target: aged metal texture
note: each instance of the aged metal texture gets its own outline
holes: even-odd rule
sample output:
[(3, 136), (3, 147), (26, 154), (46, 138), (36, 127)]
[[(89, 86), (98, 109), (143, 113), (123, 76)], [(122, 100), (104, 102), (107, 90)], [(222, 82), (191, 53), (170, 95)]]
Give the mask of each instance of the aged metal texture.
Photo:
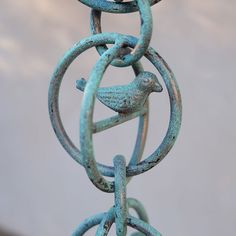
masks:
[[(77, 0), (84, 4), (96, 10), (98, 10), (111, 13), (129, 13), (134, 12), (139, 10), (139, 8), (136, 0), (134, 0), (127, 2), (119, 2), (117, 1), (116, 3), (106, 0)], [(146, 0), (151, 6), (161, 1), (162, 0)]]
[[(63, 57), (59, 62), (53, 74), (50, 84), (48, 102), (50, 119), (56, 135), (62, 145), (71, 157), (84, 167), (90, 180), (96, 187), (105, 192), (114, 193), (114, 205), (107, 213), (103, 213), (90, 217), (80, 224), (74, 232), (73, 236), (82, 236), (91, 228), (98, 225), (96, 236), (107, 235), (114, 222), (116, 226), (116, 235), (123, 236), (127, 235), (127, 225), (138, 230), (133, 236), (153, 235), (157, 236), (161, 234), (150, 225), (144, 206), (138, 200), (131, 198), (126, 198), (126, 186), (133, 176), (146, 172), (158, 164), (166, 156), (173, 146), (178, 135), (181, 123), (182, 112), (181, 97), (177, 82), (170, 68), (160, 55), (149, 45), (152, 33), (152, 21), (151, 6), (160, 1), (157, 0), (135, 0), (128, 2), (121, 0), (110, 1), (102, 0), (81, 0), (79, 1), (92, 8), (90, 20), (91, 31), (92, 35), (76, 43)], [(76, 81), (75, 87), (83, 92), (80, 115), (80, 150), (74, 145), (64, 128), (60, 114), (58, 100), (61, 83), (65, 73), (73, 61), (81, 54), (92, 47), (96, 47), (100, 57), (94, 66), (87, 80), (83, 78)], [(92, 135), (121, 124), (139, 116), (138, 131), (134, 150), (126, 167), (126, 158), (120, 155), (114, 156), (114, 166), (107, 166), (96, 162)], [(140, 60), (144, 56), (150, 61), (161, 77), (168, 92), (170, 104), (170, 117), (168, 129), (162, 141), (151, 154), (141, 161), (147, 136), (149, 106), (148, 97), (151, 92), (160, 92), (164, 89), (155, 74), (144, 70)], [(102, 33), (101, 22), (101, 11), (116, 13), (127, 13), (136, 11), (140, 12), (141, 23), (140, 38), (117, 33)], [(118, 85), (100, 88), (101, 81), (106, 70), (110, 65), (121, 67), (132, 66), (135, 76), (132, 82), (126, 85)], [(96, 99), (118, 114), (97, 122), (93, 122), (93, 112)], [(139, 218), (135, 218), (128, 213), (130, 208), (135, 210)], [(114, 177), (114, 181), (109, 181), (103, 176)], [(112, 45), (109, 49), (106, 44)]]
[[(148, 96), (153, 92), (162, 92), (162, 87), (159, 82), (157, 78), (153, 73), (147, 72), (141, 72), (131, 83), (127, 85), (99, 88), (97, 89), (96, 96), (104, 105), (117, 112), (125, 114), (129, 113), (133, 113), (142, 109), (147, 100)], [(83, 92), (87, 83), (85, 79), (81, 79), (76, 81), (77, 85), (76, 87)]]
[[(151, 39), (152, 33), (152, 26), (153, 28), (151, 9), (149, 4), (147, 0), (143, 1), (144, 0), (137, 0), (138, 10), (139, 8), (141, 26), (140, 33), (140, 37), (134, 48), (130, 53), (124, 54), (121, 52), (126, 52), (126, 50), (120, 51), (121, 53), (119, 59), (115, 59), (111, 64), (115, 66), (122, 67), (131, 65), (135, 62), (139, 60), (144, 54), (148, 47)], [(101, 11), (97, 11), (93, 10), (91, 12), (91, 20), (90, 27), (92, 34), (101, 33)], [(101, 56), (107, 49), (106, 45), (101, 46), (100, 45), (96, 47)]]

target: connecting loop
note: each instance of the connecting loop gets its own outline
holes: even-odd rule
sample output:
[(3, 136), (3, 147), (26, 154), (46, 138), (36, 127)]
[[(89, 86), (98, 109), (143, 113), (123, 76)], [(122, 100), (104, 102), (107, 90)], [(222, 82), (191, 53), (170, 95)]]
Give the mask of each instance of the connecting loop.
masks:
[[(101, 213), (91, 217), (83, 221), (76, 229), (72, 235), (73, 236), (81, 236), (85, 234), (88, 230), (97, 225), (99, 225), (96, 236), (101, 235), (107, 235), (111, 227), (115, 220), (115, 207), (112, 207), (109, 212), (105, 213)], [(149, 225), (148, 224), (148, 217), (146, 212), (141, 202), (136, 199), (132, 198), (128, 198), (127, 201), (127, 205), (129, 209), (134, 209), (136, 212), (140, 220), (138, 223), (131, 225), (128, 222), (132, 223), (131, 216), (129, 215), (127, 216), (127, 225), (129, 225), (134, 228), (137, 229), (136, 225), (142, 225), (142, 229), (145, 233), (145, 234), (137, 233), (132, 234), (132, 236), (142, 236), (149, 232), (155, 232), (155, 230)], [(156, 231), (157, 232), (156, 236), (160, 236), (160, 233)], [(132, 220), (136, 219), (133, 216)], [(142, 223), (147, 223), (145, 224)]]
[[(105, 12), (112, 13), (128, 13), (135, 12), (139, 10), (139, 8), (137, 4), (137, 0), (133, 0), (128, 2), (113, 2), (106, 0), (77, 0), (84, 4), (92, 8), (93, 9)], [(149, 2), (150, 6), (151, 6), (161, 1), (162, 0), (145, 0), (143, 1)]]
[[(127, 218), (127, 225), (131, 226), (132, 228), (136, 229), (146, 235), (153, 236), (161, 236), (161, 234), (149, 224), (139, 219), (129, 215)], [(115, 220), (115, 210), (116, 209), (112, 208), (110, 210), (102, 220), (97, 230), (96, 235), (97, 236), (103, 236), (107, 235), (111, 227)]]
[[(152, 14), (149, 2), (141, 0), (137, 0), (137, 3), (140, 14), (141, 29), (140, 30), (140, 37), (138, 41), (133, 50), (134, 51), (127, 50), (127, 48), (124, 48), (123, 53), (119, 56), (122, 58), (116, 59), (111, 63), (113, 66), (122, 67), (130, 66), (131, 65), (138, 61), (145, 53), (149, 45), (151, 39), (152, 33)], [(90, 23), (91, 34), (97, 34), (102, 33), (101, 24), (101, 11), (93, 10), (91, 12)], [(100, 45), (96, 47), (100, 55), (101, 55), (108, 49), (106, 45)]]
[(126, 192), (126, 162), (124, 157), (119, 155), (114, 158), (115, 178), (115, 214), (116, 234), (118, 236), (122, 236), (126, 235), (127, 231), (127, 213)]

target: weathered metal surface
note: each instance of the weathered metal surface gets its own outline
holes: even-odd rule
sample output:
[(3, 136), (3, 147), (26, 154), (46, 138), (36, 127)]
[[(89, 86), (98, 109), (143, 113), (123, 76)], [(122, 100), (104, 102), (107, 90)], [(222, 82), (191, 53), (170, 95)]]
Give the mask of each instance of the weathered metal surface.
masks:
[[(115, 210), (115, 206), (111, 208), (109, 212), (97, 214), (97, 215), (90, 217), (82, 222), (76, 229), (72, 235), (75, 236), (81, 236), (85, 234), (88, 230), (95, 226), (100, 224), (99, 228), (101, 228), (96, 231), (101, 231), (98, 233), (104, 233), (105, 228), (110, 229), (111, 225), (114, 223), (115, 219), (115, 215), (113, 215)], [(137, 199), (131, 198), (127, 198), (127, 206), (129, 209), (133, 209), (137, 212), (139, 219), (147, 223), (148, 223), (148, 217), (143, 205)], [(136, 233), (136, 232), (131, 235), (133, 236), (142, 236), (145, 234), (141, 233)], [(106, 223), (104, 228), (104, 224), (105, 220), (107, 222)], [(111, 219), (108, 222), (107, 219)], [(107, 230), (108, 234), (109, 230)]]
[[(127, 225), (135, 229), (136, 229), (146, 235), (153, 236), (161, 236), (161, 234), (149, 224), (141, 220), (130, 215), (128, 215), (127, 218)], [(96, 236), (102, 236), (107, 235), (111, 227), (115, 220), (115, 209), (114, 207), (110, 209), (105, 217), (104, 217), (99, 226), (96, 233)]]
[(136, 199), (132, 198), (128, 198), (127, 200), (127, 204), (129, 209), (134, 209), (136, 212), (139, 218), (145, 222), (148, 223), (149, 221), (147, 213), (144, 207), (141, 202)]
[(119, 114), (114, 116), (95, 123), (94, 122), (93, 129), (93, 133), (96, 133), (101, 132), (105, 130), (109, 129), (113, 127), (121, 124), (128, 121), (140, 116), (145, 115), (148, 111), (146, 103), (145, 103), (141, 109), (136, 112), (133, 112), (129, 114)]
[[(93, 9), (105, 12), (114, 13), (129, 13), (133, 12), (138, 11), (139, 8), (138, 7), (137, 1), (133, 0), (134, 1), (124, 2), (117, 2), (115, 3), (110, 1), (104, 0), (77, 0), (80, 2), (92, 8)], [(151, 6), (161, 1), (162, 0), (147, 0)]]
[[(149, 221), (147, 213), (144, 207), (141, 202), (136, 199), (132, 198), (128, 198), (127, 201), (127, 205), (129, 209), (131, 209), (135, 210), (140, 220), (145, 221), (143, 222), (149, 223)], [(145, 234), (138, 232), (134, 232), (136, 233), (131, 234), (131, 236), (144, 236)]]
[[(129, 66), (133, 64), (139, 60), (144, 54), (148, 47), (151, 39), (152, 33), (153, 24), (152, 19), (152, 15), (150, 5), (148, 1), (138, 0), (136, 0), (140, 15), (141, 28), (140, 31), (140, 36), (134, 48), (131, 52), (126, 50), (123, 50), (120, 57), (114, 60), (111, 64), (115, 66), (122, 67)], [(101, 24), (101, 13), (102, 12), (93, 10), (91, 11), (90, 22), (90, 29), (92, 34), (95, 34), (102, 33)], [(96, 47), (100, 55), (101, 55), (108, 49), (106, 45), (100, 45)]]
[[(69, 154), (75, 160), (80, 164), (83, 165), (82, 157), (80, 151), (71, 140), (66, 132), (62, 123), (60, 114), (58, 101), (61, 83), (65, 73), (68, 68), (73, 61), (82, 53), (90, 48), (103, 43), (114, 43), (119, 34), (107, 34), (109, 33), (95, 36), (91, 36), (79, 42), (72, 47), (63, 57), (59, 62), (55, 70), (50, 83), (49, 90), (49, 96), (48, 101), (49, 109), (49, 113), (52, 125), (57, 136), (62, 145)], [(148, 123), (147, 113), (143, 116), (140, 116), (140, 126), (136, 141), (136, 147), (144, 147)], [(102, 175), (107, 176), (114, 177), (114, 167), (107, 166), (97, 163), (98, 168)], [(136, 76), (142, 71), (142, 65), (136, 63), (132, 66)], [(139, 163), (133, 160), (141, 160), (133, 156), (131, 160), (132, 163)], [(141, 156), (144, 148), (140, 148), (139, 156)], [(133, 152), (137, 154), (136, 150)], [(139, 142), (141, 145), (137, 145)]]
[[(152, 18), (150, 6), (160, 1), (137, 0), (129, 2), (118, 0), (112, 2), (104, 0), (79, 0), (83, 3), (93, 8), (91, 15), (91, 31), (93, 35), (80, 41), (69, 50), (59, 62), (54, 72), (50, 83), (48, 103), (51, 122), (57, 137), (62, 145), (72, 158), (84, 167), (90, 180), (96, 187), (105, 192), (114, 193), (115, 199), (115, 205), (106, 213), (102, 213), (87, 219), (76, 229), (73, 235), (78, 236), (83, 235), (91, 228), (98, 225), (96, 236), (107, 235), (113, 223), (115, 222), (117, 236), (126, 236), (127, 225), (139, 230), (133, 236), (153, 235), (158, 236), (159, 232), (149, 225), (147, 215), (143, 206), (138, 200), (130, 198), (126, 199), (126, 187), (132, 176), (137, 175), (149, 170), (155, 166), (166, 156), (173, 146), (178, 135), (181, 123), (182, 114), (181, 97), (177, 82), (170, 68), (160, 55), (149, 45), (152, 33)], [(62, 123), (59, 110), (58, 98), (62, 80), (66, 71), (73, 61), (81, 54), (92, 47), (96, 47), (101, 56), (93, 68), (87, 80), (81, 79), (76, 82), (76, 87), (83, 92), (83, 96), (80, 114), (80, 141), (81, 151), (76, 147), (67, 134)], [(92, 136), (97, 133), (121, 124), (139, 116), (139, 126), (134, 150), (127, 166), (125, 158), (118, 154), (114, 159), (114, 166), (106, 166), (96, 162)], [(170, 104), (170, 118), (167, 131), (162, 141), (153, 152), (141, 162), (147, 135), (149, 108), (148, 96), (152, 92), (162, 92), (162, 86), (155, 74), (144, 70), (139, 60), (145, 56), (153, 65), (159, 73), (168, 92)], [(139, 10), (141, 20), (141, 30), (139, 39), (132, 36), (115, 33), (102, 33), (101, 26), (101, 10), (106, 12), (125, 13)], [(132, 66), (136, 78), (130, 84), (101, 88), (99, 86), (106, 70), (111, 65), (121, 67)], [(94, 104), (97, 99), (118, 114), (98, 122), (93, 121)], [(139, 219), (129, 215), (128, 211), (131, 207), (137, 212)], [(114, 181), (108, 181), (104, 176), (114, 177)], [(106, 44), (112, 44), (111, 48), (107, 48)]]
[(128, 213), (127, 210), (126, 189), (126, 161), (124, 157), (120, 155), (116, 155), (113, 161), (115, 170), (115, 214), (116, 234), (117, 236), (121, 236), (126, 235), (127, 231), (127, 217)]
[[(130, 114), (141, 110), (146, 102), (149, 95), (153, 92), (160, 92), (163, 90), (157, 78), (153, 73), (149, 72), (141, 72), (130, 84), (117, 86), (109, 87), (98, 88), (96, 94), (97, 99), (106, 106), (118, 113), (123, 114)], [(76, 86), (79, 90), (84, 91), (87, 83), (85, 79), (81, 79), (76, 81)]]
[(99, 225), (102, 220), (106, 217), (107, 213), (101, 213), (99, 214), (98, 214), (88, 218), (81, 223), (76, 229), (73, 233), (72, 236), (81, 236), (85, 234), (88, 230), (97, 225)]
[[(127, 168), (127, 176), (131, 176), (145, 172), (157, 164), (163, 159), (173, 146), (178, 134), (181, 122), (182, 107), (181, 106), (181, 98), (178, 86), (173, 73), (165, 62), (154, 49), (150, 48), (146, 51), (145, 56), (157, 69), (161, 75), (168, 91), (170, 103), (171, 114), (170, 116), (169, 127), (165, 136), (161, 144), (148, 158), (137, 165), (129, 166)], [(63, 146), (74, 159), (81, 164), (83, 163), (80, 151), (74, 145), (66, 133), (60, 118), (58, 102), (59, 88), (65, 72), (74, 59), (84, 51), (96, 45), (107, 43), (113, 44), (121, 34), (111, 33), (104, 33), (93, 36), (91, 36), (79, 42), (67, 52), (59, 63), (52, 77), (49, 90), (49, 113), (55, 132)], [(99, 171), (105, 176), (109, 176), (114, 177), (114, 168), (98, 164)], [(129, 46), (133, 48), (137, 40), (136, 38), (129, 36)], [(95, 87), (93, 92), (91, 89), (85, 96), (92, 96), (96, 89)], [(86, 115), (92, 115), (93, 107), (87, 107), (85, 110), (89, 109), (91, 111)], [(98, 76), (94, 73), (95, 80), (99, 80)]]

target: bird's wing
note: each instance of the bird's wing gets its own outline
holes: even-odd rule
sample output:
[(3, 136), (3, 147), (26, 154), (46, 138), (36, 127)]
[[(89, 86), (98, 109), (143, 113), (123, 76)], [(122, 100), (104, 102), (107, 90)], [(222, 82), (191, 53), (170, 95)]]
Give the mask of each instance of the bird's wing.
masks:
[(99, 88), (99, 89), (97, 93), (97, 98), (105, 105), (114, 110), (119, 112), (123, 110), (128, 109), (129, 106), (127, 102), (128, 98), (127, 93), (127, 91), (125, 91), (119, 87), (114, 87), (112, 88)]

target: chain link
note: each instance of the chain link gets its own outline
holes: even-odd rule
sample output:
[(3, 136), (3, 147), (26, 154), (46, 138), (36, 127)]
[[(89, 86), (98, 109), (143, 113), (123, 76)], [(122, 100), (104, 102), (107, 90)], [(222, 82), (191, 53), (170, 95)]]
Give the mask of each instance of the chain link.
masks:
[[(114, 2), (105, 0), (77, 0), (80, 2), (88, 6), (93, 9), (100, 11), (111, 13), (128, 13), (135, 12), (139, 10), (138, 5), (136, 0), (131, 1), (127, 2), (119, 1)], [(146, 0), (142, 2), (148, 2), (150, 5), (151, 6), (161, 1), (162, 0)]]
[[(137, 0), (137, 4), (140, 15), (141, 28), (140, 33), (140, 37), (133, 50), (134, 51), (127, 50), (123, 50), (123, 53), (121, 53), (120, 58), (113, 61), (111, 64), (118, 67), (124, 67), (129, 66), (135, 63), (136, 62), (143, 56), (147, 49), (149, 45), (151, 39), (152, 33), (152, 15), (149, 1)], [(92, 10), (90, 20), (91, 18), (90, 25), (91, 32), (94, 36), (94, 34), (102, 33), (101, 26), (101, 11), (96, 10)], [(98, 46), (96, 47), (100, 55), (102, 55), (107, 49), (107, 47), (103, 45), (104, 46)]]
[[(78, 0), (82, 3), (92, 8), (90, 19), (90, 27), (92, 35), (76, 43), (63, 57), (59, 62), (52, 76), (49, 88), (48, 102), (50, 119), (56, 135), (62, 145), (71, 157), (85, 168), (88, 176), (92, 183), (103, 192), (114, 193), (115, 204), (107, 213), (103, 213), (90, 217), (80, 224), (74, 232), (73, 236), (82, 236), (91, 228), (98, 225), (96, 236), (103, 236), (108, 234), (113, 222), (116, 226), (116, 235), (123, 236), (127, 235), (127, 225), (139, 231), (132, 236), (153, 235), (162, 235), (148, 223), (148, 218), (144, 207), (138, 200), (131, 198), (126, 198), (126, 187), (132, 176), (146, 172), (155, 166), (166, 156), (173, 146), (178, 135), (181, 124), (182, 110), (181, 97), (177, 82), (170, 68), (160, 55), (149, 45), (152, 33), (152, 16), (150, 7), (160, 0), (137, 0), (126, 2), (119, 0), (112, 1), (100, 0)], [(83, 79), (76, 81), (76, 87), (84, 93), (80, 113), (80, 150), (74, 145), (64, 128), (60, 114), (58, 100), (61, 83), (65, 73), (73, 61), (81, 54), (92, 47), (96, 47), (100, 57), (90, 73), (88, 80)], [(96, 162), (92, 136), (97, 133), (121, 124), (139, 116), (139, 124), (135, 147), (127, 167), (125, 157), (118, 155), (114, 158), (114, 166), (107, 166)], [(162, 92), (162, 87), (155, 74), (145, 71), (140, 61), (141, 57), (146, 57), (160, 74), (168, 92), (170, 104), (170, 117), (168, 129), (162, 141), (153, 153), (141, 161), (147, 136), (149, 107), (148, 102), (148, 97), (151, 92)], [(102, 33), (101, 16), (101, 11), (113, 13), (127, 13), (139, 11), (141, 22), (140, 38), (117, 33)], [(101, 81), (106, 70), (111, 65), (121, 67), (132, 66), (136, 78), (128, 85), (99, 88)], [(119, 114), (97, 122), (93, 121), (94, 105), (97, 97), (103, 104)], [(139, 218), (134, 217), (129, 214), (130, 207), (135, 210)], [(104, 176), (114, 177), (114, 181), (108, 181)], [(105, 45), (111, 44), (110, 49)]]

